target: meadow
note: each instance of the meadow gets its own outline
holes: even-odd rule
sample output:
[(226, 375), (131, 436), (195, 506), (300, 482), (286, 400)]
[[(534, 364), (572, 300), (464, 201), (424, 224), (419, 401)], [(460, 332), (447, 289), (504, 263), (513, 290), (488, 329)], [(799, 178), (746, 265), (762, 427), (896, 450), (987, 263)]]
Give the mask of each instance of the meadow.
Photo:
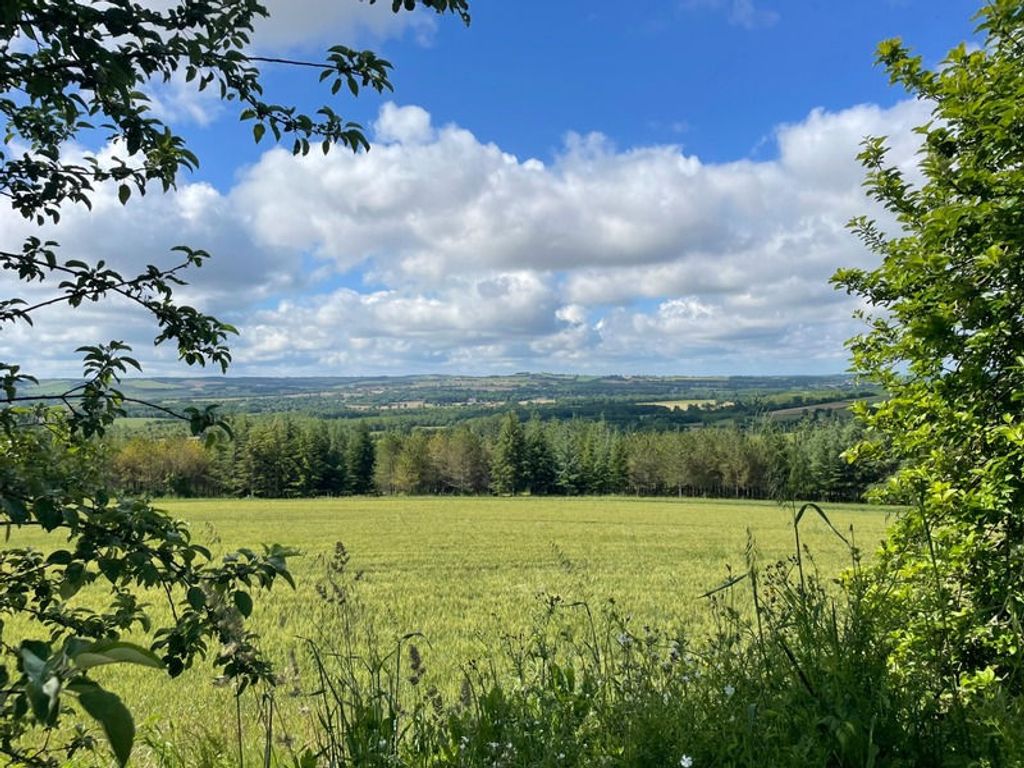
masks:
[[(503, 637), (527, 631), (542, 611), (547, 596), (558, 595), (566, 602), (585, 600), (596, 610), (611, 603), (637, 626), (684, 627), (691, 633), (707, 630), (710, 612), (700, 594), (727, 579), (729, 563), (742, 572), (749, 529), (764, 563), (793, 554), (792, 509), (774, 503), (656, 498), (353, 497), (303, 500), (165, 500), (157, 505), (190, 523), (195, 539), (217, 551), (277, 542), (303, 550), (290, 564), (298, 585), (294, 592), (284, 585), (258, 599), (253, 623), (291, 691), (312, 684), (304, 637), (329, 648), (338, 633), (336, 610), (316, 593), (336, 542), (343, 542), (349, 554), (348, 575), (364, 609), (364, 620), (384, 648), (406, 633), (423, 633), (414, 640), (422, 650), (430, 683), (445, 691), (457, 690), (465, 663), (494, 658)], [(232, 743), (235, 708), (230, 690), (214, 687), (209, 667), (196, 667), (174, 682), (152, 670), (111, 667), (104, 681), (122, 695), (146, 733), (180, 737), (210, 736), (214, 742)], [(852, 524), (858, 546), (870, 553), (882, 537), (886, 522), (886, 511), (859, 505), (829, 505), (825, 511), (844, 533)], [(818, 518), (807, 518), (801, 526), (801, 537), (824, 574), (834, 574), (850, 563), (848, 550)], [(281, 715), (300, 739), (309, 727), (302, 696), (284, 696), (281, 702)], [(45, 544), (44, 538), (27, 531), (14, 531), (10, 545)]]

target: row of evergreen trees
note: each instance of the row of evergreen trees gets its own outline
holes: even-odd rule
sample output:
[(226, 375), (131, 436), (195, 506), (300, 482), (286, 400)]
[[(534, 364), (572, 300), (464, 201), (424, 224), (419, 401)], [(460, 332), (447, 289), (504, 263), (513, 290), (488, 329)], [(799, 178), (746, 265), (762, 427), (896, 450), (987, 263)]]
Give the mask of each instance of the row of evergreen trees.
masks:
[(786, 432), (771, 423), (749, 430), (710, 428), (668, 432), (624, 432), (599, 421), (521, 422), (513, 412), (494, 422), (435, 430), (389, 431), (374, 436), (365, 426), (353, 429), (340, 422), (282, 417), (236, 421), (234, 441), (210, 450), (185, 437), (136, 437), (112, 449), (111, 471), (116, 485), (124, 491), (157, 495), (230, 495), (272, 498), (354, 494), (608, 494), (675, 495), (750, 498), (810, 498), (824, 500), (856, 500), (892, 468), (848, 463), (840, 455), (859, 438), (859, 428), (851, 421), (808, 422)]

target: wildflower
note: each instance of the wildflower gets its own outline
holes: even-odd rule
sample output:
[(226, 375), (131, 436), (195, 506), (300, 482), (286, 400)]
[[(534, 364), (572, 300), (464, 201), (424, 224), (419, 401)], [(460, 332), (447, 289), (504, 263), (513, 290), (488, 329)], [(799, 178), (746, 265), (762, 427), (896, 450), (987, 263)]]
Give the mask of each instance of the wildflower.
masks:
[(679, 765), (683, 768), (692, 768), (693, 764), (693, 760), (691, 756), (685, 754), (680, 758)]
[(735, 692), (735, 688), (731, 685), (727, 684), (723, 690), (726, 696), (727, 697), (731, 697)]

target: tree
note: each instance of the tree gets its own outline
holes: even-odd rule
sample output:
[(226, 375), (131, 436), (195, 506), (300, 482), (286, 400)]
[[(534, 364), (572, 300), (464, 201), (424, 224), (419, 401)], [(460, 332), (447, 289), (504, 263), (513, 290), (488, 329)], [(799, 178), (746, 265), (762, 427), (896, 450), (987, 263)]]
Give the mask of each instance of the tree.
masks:
[(524, 490), (526, 478), (526, 444), (523, 428), (515, 412), (510, 412), (502, 419), (500, 429), (494, 445), (491, 461), (491, 482), (494, 492), (500, 494), (514, 494)]
[(659, 455), (659, 436), (649, 433), (638, 433), (630, 436), (629, 441), (628, 470), (628, 485), (638, 495), (652, 494), (657, 492), (660, 483), (661, 469), (661, 459)]
[(660, 442), (661, 474), (661, 480), (667, 488), (675, 488), (677, 496), (682, 497), (684, 488), (693, 485), (691, 466), (691, 453), (693, 449), (693, 445), (688, 433), (678, 431), (674, 433), (663, 435)]
[[(0, 615), (13, 614), (31, 625), (24, 638), (0, 637), (0, 751), (11, 764), (54, 765), (90, 741), (70, 728), (54, 730), (70, 705), (99, 720), (119, 764), (127, 762), (135, 732), (131, 716), (117, 697), (101, 688), (88, 674), (94, 665), (127, 660), (177, 673), (213, 648), (216, 663), (238, 688), (271, 678), (242, 621), (252, 610), (251, 590), (291, 578), (286, 568), (287, 549), (274, 545), (261, 555), (246, 549), (219, 565), (191, 538), (187, 527), (139, 500), (112, 497), (93, 468), (97, 448), (88, 438), (102, 434), (130, 400), (117, 387), (122, 374), (139, 367), (124, 342), (81, 340), (83, 382), (54, 397), (25, 388), (35, 380), (19, 361), (0, 361), (0, 524), (17, 529), (32, 525), (55, 535), (51, 554), (17, 546), (0, 551)], [(199, 163), (180, 136), (147, 110), (153, 85), (179, 74), (198, 89), (213, 88), (225, 102), (236, 103), (258, 142), (268, 133), (304, 155), (314, 143), (364, 149), (368, 145), (361, 128), (324, 106), (312, 116), (265, 100), (259, 66), (289, 64), (308, 68), (334, 91), (389, 90), (389, 64), (371, 52), (333, 46), (323, 63), (281, 61), (254, 56), (248, 46), (254, 22), (268, 13), (258, 0), (203, 0), (146, 6), (125, 0), (98, 3), (70, 0), (14, 0), (0, 5), (0, 118), (6, 132), (0, 158), (0, 194), (29, 222), (56, 222), (67, 205), (87, 205), (101, 185), (115, 185), (122, 204), (154, 187), (169, 191), (179, 173)], [(206, 262), (207, 252), (183, 245), (175, 249), (178, 263), (124, 275), (104, 259), (89, 263), (61, 257), (58, 244), (33, 236), (20, 243), (0, 244), (0, 267), (21, 281), (54, 288), (49, 298), (0, 297), (0, 327), (28, 323), (49, 306), (75, 307), (117, 296), (147, 311), (157, 329), (155, 344), (172, 343), (185, 364), (228, 367), (231, 326), (173, 298), (185, 272)], [(161, 587), (173, 609), (174, 624), (152, 630), (135, 587)], [(68, 602), (87, 584), (102, 584), (110, 591), (110, 608), (92, 609)], [(71, 143), (80, 137), (105, 138), (111, 150), (76, 159)], [(210, 408), (182, 413), (196, 435), (220, 422)], [(420, 0), (419, 5), (468, 19), (466, 0)], [(121, 641), (121, 636), (139, 626), (150, 641), (149, 649)], [(393, 10), (416, 8), (416, 0), (392, 0)], [(51, 729), (50, 740), (31, 737), (34, 728)]]
[(399, 457), (402, 451), (403, 439), (401, 435), (394, 431), (388, 431), (381, 436), (375, 448), (374, 481), (376, 488), (383, 494), (395, 494), (397, 490), (397, 474)]
[(527, 484), (531, 495), (547, 495), (553, 491), (555, 484), (555, 460), (544, 424), (534, 416), (527, 424), (525, 431), (525, 444)]
[(420, 429), (409, 435), (405, 441), (397, 462), (397, 480), (398, 488), (401, 492), (411, 494), (426, 494), (436, 492), (438, 485), (438, 471), (431, 454), (429, 436)]
[(583, 492), (583, 470), (580, 459), (579, 432), (575, 427), (575, 420), (565, 423), (559, 424), (553, 435), (551, 446), (551, 455), (554, 466), (554, 484), (560, 493), (566, 495), (577, 495)]
[(894, 631), (898, 657), (906, 669), (929, 668), (948, 686), (935, 700), (954, 703), (963, 685), (1001, 678), (1008, 690), (1019, 691), (1024, 683), (1022, 616), (1024, 611), (1024, 337), (1024, 4), (1018, 0), (991, 0), (978, 15), (986, 43), (978, 50), (956, 47), (937, 70), (929, 70), (896, 39), (881, 44), (878, 56), (894, 81), (933, 106), (931, 121), (920, 127), (922, 184), (915, 185), (888, 159), (885, 139), (868, 138), (860, 158), (867, 171), (866, 188), (896, 219), (900, 231), (892, 234), (865, 216), (851, 223), (857, 235), (883, 260), (875, 270), (841, 269), (834, 282), (869, 304), (867, 331), (850, 342), (857, 370), (885, 387), (890, 396), (882, 405), (859, 410), (869, 432), (853, 458), (893, 457), (904, 464), (888, 486), (889, 497), (913, 504), (912, 510), (900, 516), (888, 539), (880, 568), (892, 581), (884, 598), (900, 616)]
[(450, 431), (436, 432), (432, 441), (432, 451), (433, 459), (440, 472), (441, 480), (448, 488), (459, 494), (479, 493), (487, 490), (488, 484), (487, 457), (480, 437), (466, 426), (462, 426)]
[(358, 429), (353, 439), (349, 441), (347, 452), (347, 474), (351, 491), (355, 494), (368, 494), (373, 492), (375, 488), (374, 476), (375, 464), (375, 446), (368, 428), (362, 424)]

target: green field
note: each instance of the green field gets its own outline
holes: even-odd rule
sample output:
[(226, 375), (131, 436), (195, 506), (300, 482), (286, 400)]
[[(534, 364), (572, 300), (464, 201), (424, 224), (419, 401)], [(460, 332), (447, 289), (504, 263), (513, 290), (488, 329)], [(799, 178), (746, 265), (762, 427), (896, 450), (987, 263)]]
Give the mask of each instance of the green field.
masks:
[[(792, 553), (791, 510), (770, 503), (628, 498), (408, 498), (394, 497), (281, 501), (243, 500), (194, 501), (168, 500), (160, 506), (191, 523), (196, 540), (223, 549), (277, 542), (300, 548), (306, 554), (292, 563), (299, 585), (296, 593), (285, 587), (263, 597), (253, 617), (270, 654), (286, 670), (290, 654), (306, 665), (301, 637), (332, 637), (332, 610), (316, 595), (315, 584), (323, 573), (323, 560), (341, 540), (351, 553), (350, 572), (362, 571), (357, 587), (379, 637), (388, 640), (406, 632), (422, 632), (424, 653), (433, 684), (448, 690), (457, 685), (463, 663), (492, 656), (502, 634), (528, 628), (541, 607), (540, 595), (558, 594), (569, 600), (587, 599), (595, 607), (611, 598), (639, 623), (705, 628), (708, 620), (699, 593), (723, 580), (728, 562), (742, 570), (748, 528), (752, 530), (764, 560)], [(230, 692), (210, 685), (211, 669), (192, 669), (179, 681), (168, 681), (151, 670), (112, 668), (106, 682), (121, 693), (142, 724), (173, 723), (181, 730), (230, 734), (233, 711)], [(827, 506), (827, 511), (841, 531), (853, 524), (859, 546), (870, 551), (884, 534), (885, 512), (867, 506)], [(807, 519), (800, 534), (824, 572), (833, 573), (850, 562), (847, 551), (820, 520)], [(44, 542), (36, 533), (14, 531), (10, 545)], [(284, 702), (285, 716), (301, 717), (302, 698)]]

